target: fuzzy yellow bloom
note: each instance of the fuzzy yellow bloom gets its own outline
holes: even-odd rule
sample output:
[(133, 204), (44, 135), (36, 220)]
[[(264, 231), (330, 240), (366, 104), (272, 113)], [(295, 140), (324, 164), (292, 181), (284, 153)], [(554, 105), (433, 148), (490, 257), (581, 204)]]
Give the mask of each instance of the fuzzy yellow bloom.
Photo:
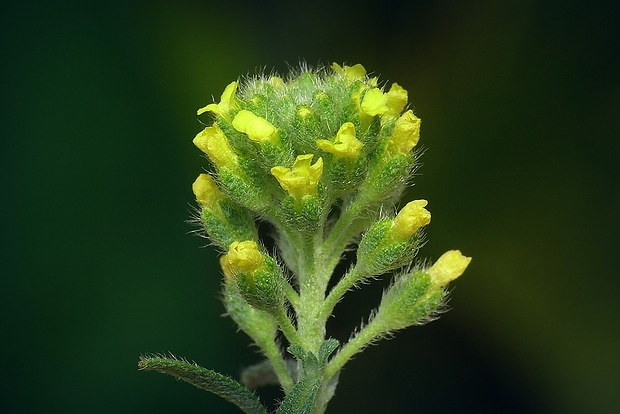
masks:
[(225, 88), (225, 89), (221, 96), (220, 102), (219, 104), (213, 103), (206, 106), (197, 110), (197, 115), (200, 115), (206, 112), (212, 112), (218, 115), (225, 116), (229, 111), (234, 104), (235, 100), (235, 95), (237, 88), (238, 84), (235, 80)]
[(387, 107), (388, 100), (387, 96), (378, 88), (372, 88), (367, 91), (362, 100), (361, 104), (361, 108), (364, 114), (372, 116), (385, 114), (388, 110), (388, 105)]
[(213, 210), (219, 208), (219, 202), (224, 196), (217, 185), (214, 179), (209, 175), (204, 173), (199, 175), (192, 185), (192, 189), (197, 201), (201, 207)]
[(417, 145), (420, 135), (420, 128), (421, 122), (420, 118), (416, 117), (411, 110), (408, 110), (396, 121), (394, 129), (389, 139), (387, 147), (387, 152), (395, 154), (407, 154)]
[(353, 158), (358, 156), (360, 151), (364, 144), (356, 138), (355, 126), (350, 122), (345, 122), (340, 128), (337, 134), (334, 142), (322, 139), (316, 141), (317, 146), (324, 151), (335, 155), (339, 157)]
[(275, 138), (276, 132), (276, 128), (267, 120), (247, 110), (240, 110), (235, 116), (232, 122), (233, 127), (239, 132), (246, 133), (249, 139), (256, 142), (263, 143), (267, 141), (271, 141)]
[(386, 94), (387, 100), (386, 105), (388, 109), (385, 115), (387, 116), (394, 117), (398, 116), (403, 109), (407, 103), (408, 99), (408, 94), (406, 90), (396, 83), (393, 83), (390, 89)]
[(345, 65), (342, 67), (334, 62), (332, 65), (332, 69), (336, 72), (342, 74), (348, 81), (362, 80), (366, 77), (366, 72), (365, 68), (361, 64), (357, 64), (353, 66), (349, 66)]
[(321, 157), (311, 166), (311, 162), (314, 156), (313, 154), (298, 155), (291, 169), (281, 166), (276, 166), (271, 169), (271, 172), (279, 182), (280, 186), (298, 201), (307, 195), (315, 195), (317, 188), (323, 169), (323, 162)]
[(193, 141), (194, 145), (204, 152), (215, 165), (219, 168), (223, 168), (234, 169), (238, 164), (238, 159), (236, 154), (230, 146), (227, 138), (218, 126), (214, 122), (213, 126), (205, 128), (204, 130), (197, 134)]
[(428, 203), (427, 200), (422, 199), (409, 202), (408, 204), (403, 207), (393, 221), (393, 225), (388, 234), (388, 237), (391, 236), (397, 239), (404, 240), (408, 239), (420, 228), (430, 223), (431, 219), (431, 215), (429, 211), (424, 208)]
[(437, 287), (443, 287), (451, 281), (461, 276), (471, 261), (471, 257), (464, 257), (459, 250), (451, 250), (443, 254), (426, 272), (431, 275), (433, 285)]
[(245, 274), (250, 275), (261, 268), (265, 267), (265, 262), (259, 250), (256, 242), (252, 241), (244, 241), (240, 242), (233, 242), (229, 247), (228, 253), (219, 260), (225, 275)]

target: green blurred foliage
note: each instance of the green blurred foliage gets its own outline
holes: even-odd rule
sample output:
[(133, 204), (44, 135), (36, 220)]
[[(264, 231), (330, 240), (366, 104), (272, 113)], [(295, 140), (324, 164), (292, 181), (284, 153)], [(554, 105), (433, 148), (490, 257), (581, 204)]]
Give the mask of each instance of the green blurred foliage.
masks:
[[(620, 404), (620, 305), (616, 296), (620, 288), (615, 251), (619, 231), (618, 140), (616, 121), (620, 108), (617, 52), (620, 38), (617, 6), (600, 2), (387, 1), (382, 3), (234, 2), (4, 2), (0, 7), (2, 38), (2, 204), (2, 352), (5, 356), (0, 411), (7, 413), (61, 412), (80, 413), (237, 412), (216, 397), (156, 374), (136, 372), (137, 358), (141, 353), (170, 351), (232, 376), (259, 358), (230, 320), (222, 317), (216, 256), (205, 240), (188, 235), (192, 180), (208, 165), (190, 141), (200, 129), (194, 110), (212, 101), (234, 77), (274, 68), (283, 73), (304, 58), (309, 64), (337, 62), (359, 63), (408, 89), (416, 112), (423, 120), (422, 143), (427, 150), (411, 196), (428, 199), (433, 218), (421, 256), (436, 258), (446, 249), (459, 248), (474, 259), (466, 274), (454, 284), (451, 312), (426, 327), (410, 329), (358, 356), (344, 371), (331, 412), (612, 413)], [(353, 293), (339, 306), (329, 328), (342, 341), (379, 300), (383, 281)], [(265, 398), (279, 397), (278, 390), (265, 390)]]

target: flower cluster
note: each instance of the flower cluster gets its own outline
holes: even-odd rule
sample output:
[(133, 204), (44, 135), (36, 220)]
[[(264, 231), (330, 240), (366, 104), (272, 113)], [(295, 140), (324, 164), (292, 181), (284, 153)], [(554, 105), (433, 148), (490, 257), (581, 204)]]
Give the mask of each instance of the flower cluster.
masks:
[[(224, 299), (228, 314), (260, 346), (287, 396), (306, 376), (319, 377), (313, 412), (322, 412), (333, 391), (338, 372), (351, 357), (370, 343), (390, 332), (423, 322), (433, 316), (445, 296), (445, 286), (463, 273), (470, 260), (458, 251), (449, 251), (430, 267), (415, 266), (415, 257), (423, 238), (423, 228), (432, 220), (425, 200), (414, 200), (397, 210), (397, 204), (415, 169), (421, 121), (408, 106), (408, 92), (397, 84), (380, 86), (377, 77), (370, 77), (362, 65), (346, 66), (335, 65), (315, 71), (303, 69), (285, 79), (275, 76), (261, 76), (241, 82), (234, 81), (225, 88), (218, 103), (212, 103), (198, 110), (198, 115), (209, 114), (210, 124), (194, 138), (194, 144), (205, 153), (212, 167), (209, 173), (200, 174), (192, 186), (200, 209), (200, 220), (213, 243), (225, 252), (220, 261), (224, 276)], [(325, 326), (335, 306), (348, 290), (366, 280), (387, 273), (394, 273), (394, 280), (366, 325), (333, 355), (334, 348), (327, 338)], [(260, 240), (256, 220), (268, 221), (275, 230), (276, 252), (268, 252)], [(344, 251), (355, 245), (357, 249), (356, 260), (344, 275), (333, 275)], [(294, 370), (275, 340), (280, 330), (291, 346), (288, 351), (300, 361)], [(328, 285), (333, 277), (338, 279), (328, 292)]]

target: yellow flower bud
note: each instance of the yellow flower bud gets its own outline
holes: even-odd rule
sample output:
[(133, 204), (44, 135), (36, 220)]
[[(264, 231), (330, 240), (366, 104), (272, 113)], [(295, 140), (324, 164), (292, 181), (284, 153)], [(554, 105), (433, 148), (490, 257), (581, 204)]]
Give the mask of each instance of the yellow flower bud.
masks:
[(445, 286), (447, 284), (451, 281), (459, 277), (465, 270), (471, 261), (471, 257), (464, 257), (459, 250), (452, 250), (443, 254), (426, 272), (431, 275), (432, 280), (431, 282), (434, 286), (439, 287)]
[(361, 104), (361, 108), (363, 112), (367, 115), (373, 116), (377, 115), (381, 115), (385, 114), (388, 110), (387, 104), (388, 100), (387, 96), (378, 88), (372, 88), (367, 91), (362, 100)]
[(231, 169), (235, 168), (238, 164), (237, 156), (233, 149), (229, 146), (228, 139), (217, 125), (218, 124), (213, 124), (213, 126), (205, 128), (204, 130), (197, 134), (193, 141), (194, 145), (204, 152), (215, 165), (219, 168), (227, 168)]
[(394, 117), (398, 116), (407, 103), (408, 99), (408, 94), (406, 90), (396, 83), (393, 83), (389, 91), (386, 93), (387, 101), (386, 105), (388, 109), (386, 113), (387, 116)]
[(243, 274), (250, 275), (256, 271), (265, 267), (265, 262), (256, 242), (252, 241), (244, 241), (240, 242), (234, 242), (230, 245), (228, 253), (224, 256), (221, 259), (222, 268), (225, 274), (230, 274), (234, 275), (239, 274)]
[(235, 80), (225, 88), (225, 89), (221, 96), (220, 102), (219, 104), (213, 103), (201, 108), (197, 111), (197, 115), (200, 115), (206, 112), (212, 112), (218, 115), (225, 116), (234, 105), (235, 101), (235, 95), (237, 88), (238, 84)]
[(350, 122), (345, 122), (340, 128), (336, 135), (335, 142), (332, 142), (328, 140), (321, 139), (316, 141), (317, 146), (324, 151), (335, 155), (341, 157), (353, 158), (358, 156), (360, 151), (364, 144), (356, 138), (355, 126)]
[(210, 175), (204, 173), (199, 175), (192, 185), (192, 189), (198, 203), (204, 208), (215, 209), (219, 208), (219, 202), (224, 196), (214, 180)]
[(240, 110), (235, 116), (232, 122), (233, 127), (238, 131), (246, 134), (250, 140), (261, 143), (272, 140), (275, 136), (276, 132), (276, 128), (271, 123), (265, 119), (256, 115), (250, 111), (246, 110)]
[(402, 208), (393, 221), (393, 225), (389, 232), (394, 237), (401, 239), (407, 239), (413, 235), (420, 228), (430, 223), (431, 219), (431, 215), (429, 211), (424, 208), (428, 203), (426, 200), (416, 200), (410, 202)]
[(311, 162), (314, 156), (313, 154), (298, 155), (291, 169), (281, 166), (276, 166), (271, 169), (271, 172), (279, 182), (280, 186), (298, 201), (307, 195), (315, 195), (317, 188), (323, 169), (323, 162), (321, 157), (311, 166)]
[(408, 110), (396, 121), (393, 132), (389, 139), (387, 149), (388, 152), (396, 154), (407, 154), (416, 146), (419, 140), (421, 120), (413, 114), (412, 110)]
[(342, 67), (336, 63), (332, 63), (332, 69), (336, 72), (342, 75), (351, 82), (357, 80), (363, 80), (366, 75), (366, 70), (361, 64), (357, 64), (353, 66), (346, 66)]

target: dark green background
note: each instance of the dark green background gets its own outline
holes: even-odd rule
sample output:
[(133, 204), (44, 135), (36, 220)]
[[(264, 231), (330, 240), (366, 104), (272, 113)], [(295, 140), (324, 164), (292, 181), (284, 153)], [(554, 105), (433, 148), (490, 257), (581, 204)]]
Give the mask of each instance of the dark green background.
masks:
[[(218, 97), (229, 81), (262, 68), (284, 71), (304, 58), (309, 64), (338, 62), (363, 63), (367, 69), (404, 86), (423, 124), (424, 165), (409, 196), (429, 199), (433, 220), (422, 256), (436, 258), (446, 249), (459, 248), (474, 259), (468, 271), (454, 285), (450, 312), (428, 326), (407, 330), (360, 355), (346, 367), (329, 412), (336, 413), (518, 413), (613, 413), (620, 407), (620, 316), (618, 254), (620, 195), (618, 179), (620, 92), (618, 57), (620, 32), (617, 8), (601, 2), (386, 1), (378, 3), (298, 2), (41, 2), (0, 5), (2, 40), (1, 260), (2, 378), (0, 412), (7, 413), (235, 413), (234, 407), (213, 396), (159, 374), (137, 372), (139, 354), (169, 351), (233, 376), (260, 357), (223, 313), (218, 297), (220, 278), (214, 254), (204, 240), (188, 235), (192, 180), (207, 164), (190, 141), (201, 128), (194, 111)], [(342, 341), (379, 300), (381, 285), (355, 292), (341, 304), (329, 328)], [(277, 390), (266, 390), (265, 398), (279, 397)]]

